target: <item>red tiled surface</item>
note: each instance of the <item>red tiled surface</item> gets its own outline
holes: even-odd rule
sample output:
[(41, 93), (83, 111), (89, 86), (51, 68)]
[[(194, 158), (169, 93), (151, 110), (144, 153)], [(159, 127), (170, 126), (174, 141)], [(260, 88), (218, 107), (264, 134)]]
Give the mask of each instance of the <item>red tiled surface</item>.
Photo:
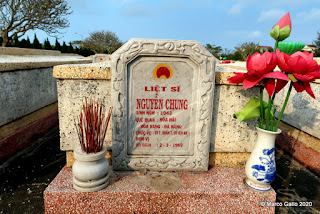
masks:
[(59, 123), (58, 118), (58, 110), (55, 111), (45, 116), (25, 127), (21, 129), (9, 136), (5, 138), (0, 140), (0, 148), (6, 148), (0, 150), (0, 163), (4, 161), (9, 158), (17, 152), (21, 150), (26, 148), (32, 144), (32, 142), (52, 129), (53, 127), (58, 126)]
[[(111, 175), (110, 185), (105, 189), (101, 191), (90, 193), (85, 193), (77, 192), (72, 186), (72, 169), (65, 166), (44, 192), (45, 207), (46, 213), (153, 213), (256, 213), (274, 213), (275, 209), (271, 206), (260, 206), (261, 202), (275, 202), (276, 198), (276, 194), (273, 189), (268, 192), (259, 192), (249, 189), (243, 182), (245, 175), (244, 168), (232, 167), (213, 167), (207, 172), (180, 172), (171, 174), (177, 177), (181, 185), (179, 189), (172, 191), (160, 191), (153, 188), (143, 181), (148, 176), (130, 172), (124, 172)], [(149, 179), (153, 179), (152, 175)]]
[(281, 133), (276, 139), (276, 144), (278, 145), (284, 150), (291, 154), (293, 158), (294, 158), (300, 162), (305, 167), (309, 169), (315, 173), (320, 176), (320, 153), (317, 152), (306, 146), (300, 142), (291, 137), (284, 133)]

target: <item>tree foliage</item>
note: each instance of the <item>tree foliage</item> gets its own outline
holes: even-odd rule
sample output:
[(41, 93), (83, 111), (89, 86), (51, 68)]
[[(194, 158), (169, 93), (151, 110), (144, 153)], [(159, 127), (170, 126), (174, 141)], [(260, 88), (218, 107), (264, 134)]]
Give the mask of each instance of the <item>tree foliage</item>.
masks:
[(217, 58), (218, 58), (222, 50), (221, 46), (217, 46), (209, 44), (206, 44), (205, 47), (209, 52)]
[(320, 47), (320, 32), (317, 32), (317, 39), (313, 41), (314, 45), (318, 47), (319, 49)]
[(317, 32), (317, 36), (316, 40), (313, 41), (313, 43), (316, 47), (317, 46), (318, 49), (315, 51), (314, 55), (315, 57), (319, 57), (320, 55), (320, 32)]
[(79, 40), (75, 40), (76, 41), (72, 41), (71, 45), (72, 43), (73, 46), (78, 48), (78, 49), (82, 46), (82, 42), (84, 41)]
[(86, 57), (91, 55), (95, 54), (91, 49), (87, 48), (80, 48), (78, 54)]
[(18, 47), (25, 48), (31, 48), (31, 43), (29, 37), (26, 38), (28, 39), (23, 39), (19, 42), (20, 46)]
[(35, 33), (34, 38), (32, 45), (32, 48), (37, 49), (42, 49), (42, 46), (39, 41), (36, 35)]
[(67, 53), (68, 51), (68, 47), (64, 41), (63, 44), (61, 47), (61, 52), (63, 53)]
[(44, 41), (43, 48), (46, 50), (52, 50), (52, 47), (48, 38)]
[(57, 50), (61, 51), (61, 46), (57, 39), (58, 38), (56, 38), (54, 50)]
[[(20, 42), (18, 38), (13, 39), (15, 40), (8, 44), (13, 47), (28, 48), (46, 49), (49, 50), (53, 49), (54, 50), (58, 50), (62, 52), (63, 53), (75, 53), (86, 57), (95, 54), (91, 49), (87, 48), (80, 47), (75, 46), (75, 49), (73, 46), (71, 42), (70, 41), (68, 46), (64, 41), (62, 47), (56, 38), (55, 46), (51, 45), (48, 38), (45, 40), (43, 45), (39, 43), (39, 41), (35, 33), (34, 41), (32, 45), (28, 36), (27, 39), (22, 39)], [(0, 37), (0, 44), (2, 40), (2, 37)]]
[(67, 53), (73, 53), (74, 51), (74, 49), (71, 42), (69, 42), (69, 46), (67, 48)]
[(117, 50), (122, 44), (117, 35), (113, 32), (101, 30), (102, 31), (97, 31), (90, 33), (88, 38), (85, 39), (82, 43), (82, 47), (84, 48), (88, 48), (92, 50), (96, 53), (108, 53), (110, 54)]
[(0, 0), (0, 20), (1, 36), (3, 39), (2, 46), (7, 46), (12, 40), (15, 36), (19, 38), (25, 34), (29, 30), (33, 29), (37, 29), (42, 30), (49, 34), (49, 35), (59, 33), (59, 30), (65, 28), (69, 26), (69, 22), (66, 18), (67, 15), (71, 14), (70, 8), (65, 0)]
[(235, 48), (235, 52), (237, 52), (242, 56), (243, 60), (246, 60), (248, 55), (250, 54), (251, 55), (255, 53), (260, 51), (258, 47), (259, 45), (258, 43), (250, 42), (247, 42), (240, 44), (236, 47)]

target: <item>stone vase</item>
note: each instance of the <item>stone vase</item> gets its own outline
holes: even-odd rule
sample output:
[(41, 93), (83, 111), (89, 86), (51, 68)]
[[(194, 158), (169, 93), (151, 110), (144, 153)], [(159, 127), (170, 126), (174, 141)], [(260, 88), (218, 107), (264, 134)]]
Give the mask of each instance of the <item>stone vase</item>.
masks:
[(262, 191), (267, 191), (271, 189), (271, 184), (275, 178), (276, 173), (275, 152), (275, 140), (277, 136), (281, 133), (280, 129), (276, 132), (269, 131), (257, 128), (257, 132), (258, 136), (256, 143), (248, 160), (246, 164), (245, 171), (247, 177), (245, 183), (251, 188), (255, 190)]
[(73, 187), (77, 190), (81, 192), (91, 192), (101, 190), (108, 186), (109, 182), (109, 177), (110, 177), (108, 172), (109, 168), (109, 163), (105, 156), (107, 152), (106, 147), (103, 147), (102, 151), (95, 153), (90, 153), (88, 154), (82, 151), (80, 147), (79, 147), (74, 150), (74, 156), (76, 160), (75, 161), (72, 167), (73, 177)]

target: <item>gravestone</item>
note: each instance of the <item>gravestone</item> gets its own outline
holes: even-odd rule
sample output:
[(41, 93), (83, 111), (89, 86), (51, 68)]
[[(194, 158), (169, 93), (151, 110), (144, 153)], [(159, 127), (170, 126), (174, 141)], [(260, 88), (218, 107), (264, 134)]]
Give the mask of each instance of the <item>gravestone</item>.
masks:
[(131, 39), (120, 48), (112, 55), (111, 64), (113, 119), (112, 147), (113, 165), (113, 170), (139, 170), (144, 169), (162, 171), (208, 171), (209, 148), (211, 131), (215, 69), (216, 60), (198, 41), (172, 40)]

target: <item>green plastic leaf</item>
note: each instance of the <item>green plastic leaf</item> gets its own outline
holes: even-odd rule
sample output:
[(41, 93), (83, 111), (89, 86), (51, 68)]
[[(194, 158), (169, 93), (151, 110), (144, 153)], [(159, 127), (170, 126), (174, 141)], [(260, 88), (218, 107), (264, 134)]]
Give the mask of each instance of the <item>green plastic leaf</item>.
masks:
[(275, 40), (279, 40), (278, 39), (280, 33), (280, 30), (279, 25), (277, 25), (273, 27), (270, 32), (270, 36), (274, 38)]
[[(258, 98), (254, 97), (252, 97), (249, 101), (240, 111), (235, 114), (234, 113), (234, 117), (240, 121), (243, 121), (251, 119), (256, 117), (260, 117), (260, 101)], [(264, 110), (264, 114), (266, 117), (268, 110), (268, 103), (264, 102), (263, 103)], [(270, 111), (271, 117), (273, 117), (273, 113), (271, 109)]]
[(289, 79), (293, 81), (293, 82), (297, 82), (298, 80), (292, 75), (294, 74), (288, 74)]
[(290, 26), (287, 25), (287, 26), (282, 27), (279, 32), (278, 42), (279, 41), (281, 41), (289, 37), (291, 32)]
[(290, 55), (298, 51), (302, 50), (305, 46), (305, 44), (300, 42), (283, 41), (279, 41), (281, 42), (278, 42), (278, 47), (280, 51)]

